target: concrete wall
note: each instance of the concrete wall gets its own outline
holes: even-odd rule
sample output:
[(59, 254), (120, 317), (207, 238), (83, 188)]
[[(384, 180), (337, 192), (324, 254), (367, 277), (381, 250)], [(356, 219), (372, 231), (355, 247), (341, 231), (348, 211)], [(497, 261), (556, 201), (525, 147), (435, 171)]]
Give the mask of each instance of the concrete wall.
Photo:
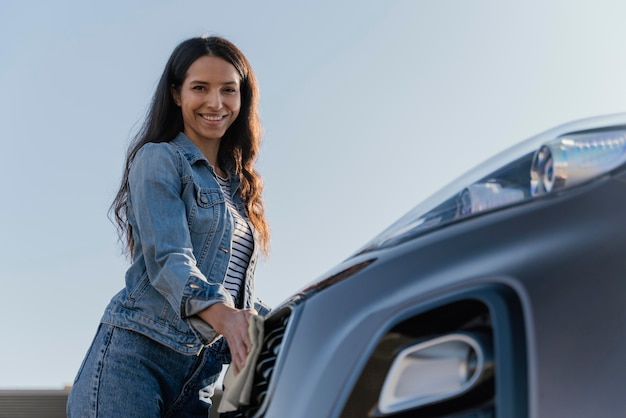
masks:
[[(61, 390), (0, 390), (0, 418), (66, 418), (65, 408), (69, 389)], [(221, 391), (216, 391), (213, 401), (214, 405), (212, 409), (211, 418), (218, 417), (217, 410), (217, 406), (221, 398)]]

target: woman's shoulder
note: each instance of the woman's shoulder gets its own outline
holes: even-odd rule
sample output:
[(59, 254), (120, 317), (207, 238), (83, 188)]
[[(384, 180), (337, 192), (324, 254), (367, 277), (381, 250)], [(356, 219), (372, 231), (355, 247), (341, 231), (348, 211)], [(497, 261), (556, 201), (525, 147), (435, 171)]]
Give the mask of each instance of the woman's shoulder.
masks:
[(135, 172), (145, 175), (156, 176), (179, 176), (181, 169), (181, 158), (174, 146), (168, 142), (149, 142), (140, 147), (133, 160), (131, 166), (131, 175)]
[(175, 157), (177, 153), (175, 147), (171, 143), (167, 142), (148, 142), (139, 148), (136, 155), (135, 159), (140, 158), (170, 158)]

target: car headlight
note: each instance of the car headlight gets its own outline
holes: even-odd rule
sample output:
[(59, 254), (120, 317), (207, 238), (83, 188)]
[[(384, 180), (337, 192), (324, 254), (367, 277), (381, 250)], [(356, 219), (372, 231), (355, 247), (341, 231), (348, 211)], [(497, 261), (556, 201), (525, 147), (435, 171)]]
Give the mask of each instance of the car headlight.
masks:
[(529, 139), (492, 158), (458, 179), (412, 210), (365, 246), (360, 253), (398, 243), (441, 226), (472, 216), (533, 199), (591, 181), (607, 174), (626, 163), (626, 114), (621, 114), (580, 120), (560, 126)]
[(536, 195), (548, 193), (585, 182), (606, 173), (626, 162), (626, 130), (618, 129), (605, 132), (596, 132), (566, 135), (542, 146), (534, 155), (530, 174), (531, 182), (531, 194)]

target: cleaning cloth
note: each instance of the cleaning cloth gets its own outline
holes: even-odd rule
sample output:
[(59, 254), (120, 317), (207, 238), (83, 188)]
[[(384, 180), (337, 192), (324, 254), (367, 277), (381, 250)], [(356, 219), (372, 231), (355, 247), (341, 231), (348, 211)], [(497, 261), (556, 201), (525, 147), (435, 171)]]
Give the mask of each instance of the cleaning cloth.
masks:
[(250, 317), (248, 331), (252, 347), (246, 358), (244, 366), (236, 377), (232, 365), (228, 369), (223, 380), (224, 390), (220, 404), (218, 408), (218, 413), (223, 413), (235, 411), (241, 406), (245, 406), (250, 405), (250, 401), (255, 371), (255, 366), (262, 346), (264, 335), (264, 318), (258, 315), (254, 315)]

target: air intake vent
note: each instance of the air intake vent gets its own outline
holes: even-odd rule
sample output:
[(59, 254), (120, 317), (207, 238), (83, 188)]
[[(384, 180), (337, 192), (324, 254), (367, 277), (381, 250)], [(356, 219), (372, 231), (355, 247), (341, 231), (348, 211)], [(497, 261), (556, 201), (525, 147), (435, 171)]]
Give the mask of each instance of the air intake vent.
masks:
[(465, 290), (409, 312), (402, 313), (375, 345), (362, 369), (343, 408), (341, 418), (364, 417), (404, 418), (409, 417), (446, 418), (492, 417), (499, 418), (527, 418), (526, 368), (523, 317), (519, 300), (511, 289), (497, 285), (488, 285)]

